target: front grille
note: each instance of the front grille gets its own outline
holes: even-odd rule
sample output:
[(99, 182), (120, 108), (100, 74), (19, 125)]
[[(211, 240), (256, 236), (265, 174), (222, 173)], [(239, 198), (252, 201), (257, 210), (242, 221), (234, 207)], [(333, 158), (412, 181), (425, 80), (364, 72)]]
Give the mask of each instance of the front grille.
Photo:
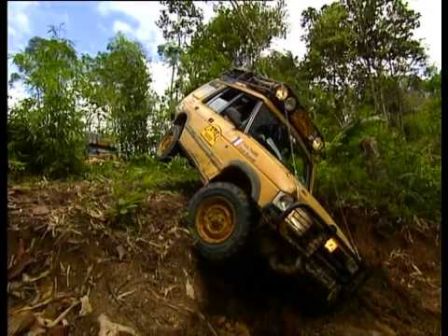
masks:
[[(327, 270), (328, 274), (344, 283), (350, 279), (352, 275), (356, 272), (357, 268), (356, 262), (338, 239), (332, 234), (324, 229), (322, 224), (313, 220), (306, 210), (300, 209), (296, 209), (287, 216), (285, 220), (286, 228), (287, 240), (297, 247), (303, 253), (305, 257), (315, 260), (322, 267)], [(332, 237), (338, 241), (338, 246), (335, 251), (329, 252), (324, 246), (326, 241)]]
[(293, 228), (296, 233), (300, 236), (304, 235), (309, 229), (312, 226), (313, 222), (309, 215), (303, 210), (301, 209), (296, 209), (289, 214), (286, 219), (287, 223)]

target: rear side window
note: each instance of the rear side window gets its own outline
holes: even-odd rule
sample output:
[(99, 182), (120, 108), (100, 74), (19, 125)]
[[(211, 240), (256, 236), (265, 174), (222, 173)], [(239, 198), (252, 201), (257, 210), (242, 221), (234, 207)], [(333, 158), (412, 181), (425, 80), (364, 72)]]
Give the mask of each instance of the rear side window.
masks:
[(246, 126), (254, 109), (257, 105), (259, 101), (258, 99), (238, 90), (231, 88), (229, 88), (204, 102), (207, 106), (233, 123), (238, 129), (243, 130)]
[(205, 84), (196, 90), (195, 90), (193, 94), (197, 99), (201, 100), (203, 99), (211, 96), (218, 91), (223, 87), (223, 85), (218, 83), (219, 82), (212, 81), (212, 82)]
[(220, 113), (236, 98), (241, 94), (241, 92), (237, 90), (233, 89), (227, 89), (220, 94), (212, 98), (205, 104), (213, 110), (218, 113)]

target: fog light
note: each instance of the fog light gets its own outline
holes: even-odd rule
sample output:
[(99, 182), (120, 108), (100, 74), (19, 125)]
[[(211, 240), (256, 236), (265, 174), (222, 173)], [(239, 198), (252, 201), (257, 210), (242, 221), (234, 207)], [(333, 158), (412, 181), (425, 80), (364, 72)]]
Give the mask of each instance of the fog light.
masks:
[(331, 254), (338, 246), (337, 242), (332, 238), (328, 239), (324, 246)]

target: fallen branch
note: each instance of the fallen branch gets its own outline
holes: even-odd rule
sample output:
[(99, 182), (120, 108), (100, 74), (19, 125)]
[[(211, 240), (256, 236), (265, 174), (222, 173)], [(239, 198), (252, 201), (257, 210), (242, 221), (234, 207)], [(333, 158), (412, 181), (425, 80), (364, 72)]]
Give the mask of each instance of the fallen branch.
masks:
[(119, 335), (121, 331), (122, 332), (130, 334), (135, 336), (138, 335), (132, 328), (110, 321), (108, 317), (104, 314), (102, 314), (98, 317), (98, 321), (100, 325), (100, 330), (98, 335), (101, 336), (114, 336)]
[(77, 300), (74, 302), (63, 312), (51, 323), (48, 326), (48, 328), (52, 328), (54, 327), (61, 322), (70, 311), (79, 304), (81, 303), (79, 302), (81, 301)]
[(136, 293), (136, 289), (129, 291), (121, 294), (117, 296), (118, 301), (119, 300), (121, 300), (125, 297), (134, 293), (135, 291)]
[(23, 282), (28, 283), (36, 282), (37, 281), (48, 276), (50, 274), (50, 270), (47, 270), (43, 272), (35, 277), (31, 277), (24, 273), (22, 277)]
[(35, 260), (35, 259), (28, 254), (25, 254), (24, 256), (17, 261), (16, 262), (9, 270), (8, 268), (8, 281), (12, 280), (18, 276), (24, 271), (26, 267), (36, 261)]
[(27, 306), (19, 309), (12, 312), (12, 314), (14, 314), (25, 311), (38, 309), (51, 303), (65, 298), (70, 297), (70, 295), (66, 294), (58, 296), (48, 298), (41, 302), (35, 305), (31, 306)]

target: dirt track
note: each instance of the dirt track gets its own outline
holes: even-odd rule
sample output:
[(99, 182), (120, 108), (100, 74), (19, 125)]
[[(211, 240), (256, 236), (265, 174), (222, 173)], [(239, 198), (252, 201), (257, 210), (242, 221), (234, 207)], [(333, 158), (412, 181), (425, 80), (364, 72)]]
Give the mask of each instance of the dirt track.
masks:
[[(185, 206), (191, 192), (178, 193), (160, 192), (149, 195), (134, 228), (126, 229), (111, 226), (106, 219), (107, 204), (110, 200), (110, 190), (99, 183), (77, 182), (10, 186), (8, 193), (9, 222), (8, 231), (8, 301), (10, 329), (21, 325), (22, 329), (41, 329), (53, 335), (98, 335), (100, 328), (98, 317), (104, 313), (109, 320), (135, 330), (140, 335), (417, 335), (440, 335), (440, 238), (422, 223), (420, 230), (396, 232), (392, 234), (378, 229), (378, 216), (366, 215), (361, 210), (344, 209), (345, 217), (350, 219), (350, 229), (361, 252), (371, 269), (371, 276), (354, 298), (341, 305), (333, 312), (315, 316), (308, 314), (301, 302), (304, 294), (285, 279), (276, 278), (258, 261), (247, 255), (240, 258), (235, 265), (211, 265), (199, 260), (194, 253), (190, 237), (182, 225)], [(60, 322), (51, 327), (42, 325), (54, 320), (71, 307)], [(77, 302), (83, 296), (89, 300), (90, 306)], [(80, 317), (81, 306), (87, 313)], [(33, 308), (21, 312), (24, 307)]]

